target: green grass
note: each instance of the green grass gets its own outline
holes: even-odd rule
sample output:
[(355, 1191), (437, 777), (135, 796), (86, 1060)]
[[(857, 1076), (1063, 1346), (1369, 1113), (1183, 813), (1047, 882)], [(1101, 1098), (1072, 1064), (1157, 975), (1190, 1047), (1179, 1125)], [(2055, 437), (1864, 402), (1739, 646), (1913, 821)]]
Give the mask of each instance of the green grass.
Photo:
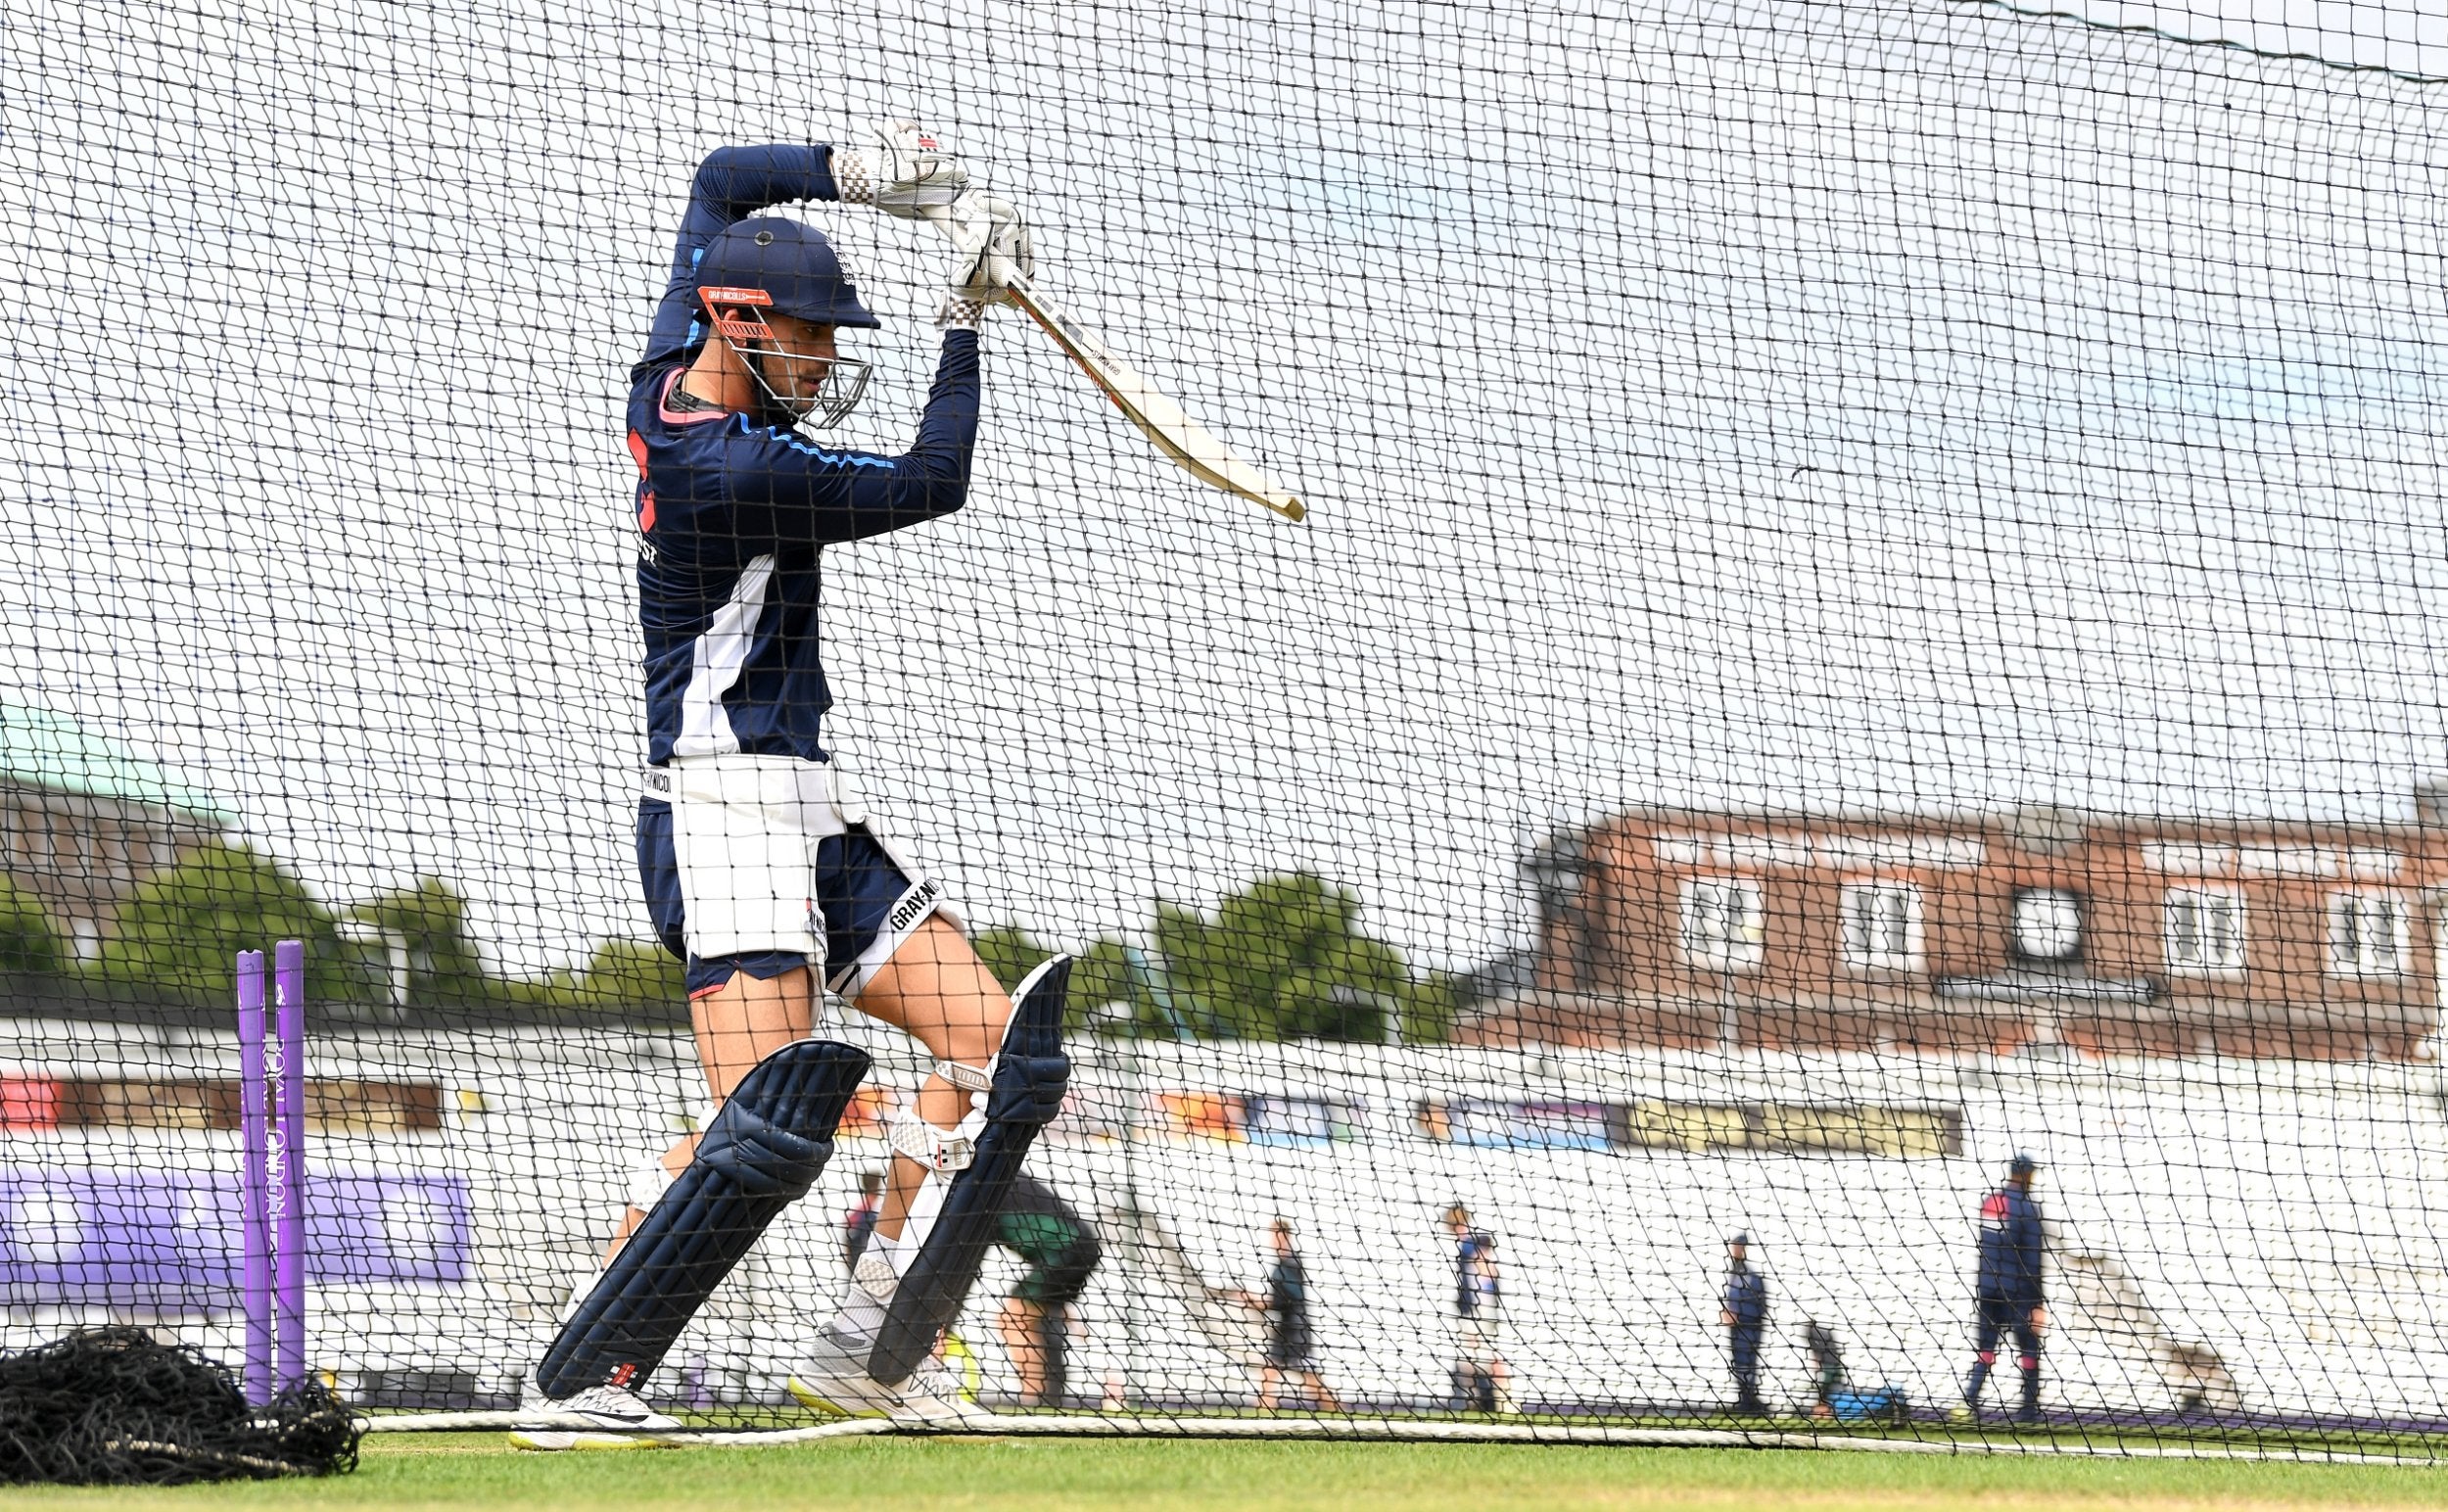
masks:
[(2107, 1508), (2448, 1506), (2448, 1469), (2302, 1464), (1911, 1456), (1835, 1452), (1259, 1441), (852, 1439), (793, 1446), (545, 1455), (512, 1452), (497, 1434), (370, 1438), (359, 1473), (333, 1480), (143, 1491), (51, 1488), (0, 1492), (7, 1505), (173, 1508), (238, 1506), (430, 1508), (531, 1507), (782, 1512), (797, 1508), (914, 1509), (1315, 1509), (1319, 1512), (1465, 1512), (1558, 1508), (1767, 1508), (1777, 1512), (2069, 1506)]

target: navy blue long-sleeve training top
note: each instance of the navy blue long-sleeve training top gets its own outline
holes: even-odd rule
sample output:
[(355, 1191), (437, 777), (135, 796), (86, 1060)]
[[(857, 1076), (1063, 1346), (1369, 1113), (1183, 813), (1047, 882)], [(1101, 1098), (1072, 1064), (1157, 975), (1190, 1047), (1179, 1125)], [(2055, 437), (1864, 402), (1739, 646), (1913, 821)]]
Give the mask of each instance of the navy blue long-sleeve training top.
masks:
[(1992, 1192), (1985, 1198), (1980, 1211), (1977, 1294), (1979, 1299), (2036, 1307), (2044, 1302), (2043, 1278), (2045, 1235), (2039, 1207), (2030, 1194), (2010, 1185)]
[(1731, 1327), (1740, 1331), (1758, 1332), (1765, 1327), (1767, 1308), (1767, 1295), (1765, 1276), (1746, 1264), (1738, 1263), (1730, 1266), (1722, 1305), (1732, 1317)]
[(1457, 1242), (1455, 1264), (1455, 1299), (1457, 1315), (1467, 1317), (1497, 1314), (1501, 1309), (1501, 1283), (1496, 1264), (1494, 1236), (1486, 1231), (1474, 1229), (1464, 1233)]
[(650, 761), (738, 752), (824, 759), (819, 729), (831, 700), (820, 660), (821, 549), (950, 514), (965, 502), (979, 411), (978, 343), (974, 332), (948, 331), (916, 444), (899, 457), (828, 448), (745, 413), (692, 406), (674, 391), (707, 337), (695, 292), (697, 260), (719, 231), (766, 207), (790, 201), (838, 199), (827, 146), (727, 147), (710, 155), (696, 172), (671, 273), (641, 361), (634, 368), (627, 440), (638, 472), (636, 500)]

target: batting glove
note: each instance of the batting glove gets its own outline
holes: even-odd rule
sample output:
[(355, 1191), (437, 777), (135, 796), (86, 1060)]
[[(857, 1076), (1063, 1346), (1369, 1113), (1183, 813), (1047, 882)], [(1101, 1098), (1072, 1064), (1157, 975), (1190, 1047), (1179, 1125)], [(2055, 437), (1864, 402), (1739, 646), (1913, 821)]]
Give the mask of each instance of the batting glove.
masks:
[(1006, 289), (1012, 276), (1034, 277), (1033, 246), (1028, 228), (1013, 206), (981, 190), (970, 190), (952, 203), (939, 217), (961, 260), (954, 278), (954, 289), (967, 298), (989, 304), (1011, 305)]
[(952, 205), (968, 185), (967, 169), (942, 145), (936, 135), (906, 119), (886, 122), (879, 129), (871, 174), (871, 203), (886, 213), (902, 218), (918, 219)]

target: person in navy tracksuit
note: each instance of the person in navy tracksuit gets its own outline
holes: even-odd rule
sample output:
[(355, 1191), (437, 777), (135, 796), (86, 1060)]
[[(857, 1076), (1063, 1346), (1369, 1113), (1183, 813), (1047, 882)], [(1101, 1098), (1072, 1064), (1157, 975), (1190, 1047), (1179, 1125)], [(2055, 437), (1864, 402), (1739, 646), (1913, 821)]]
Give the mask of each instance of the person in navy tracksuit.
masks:
[(2038, 1422), (2040, 1394), (2040, 1339), (2047, 1322), (2044, 1287), (2045, 1232), (2040, 1208), (2031, 1195), (2038, 1162), (2019, 1152), (2011, 1160), (2006, 1183), (1986, 1196), (1980, 1207), (1976, 1295), (1976, 1359), (1964, 1388), (1966, 1412), (1976, 1417), (2001, 1337), (2011, 1332), (2016, 1344), (2022, 1379), (2021, 1423)]
[(1732, 1368), (1738, 1394), (1734, 1410), (1741, 1415), (1765, 1415), (1766, 1409), (1759, 1390), (1760, 1357), (1767, 1315), (1767, 1290), (1765, 1276), (1748, 1262), (1749, 1237), (1747, 1232), (1735, 1235), (1727, 1244), (1728, 1265), (1720, 1318), (1728, 1330)]
[(1454, 1245), (1455, 1361), (1451, 1404), (1458, 1410), (1469, 1407), (1491, 1413), (1516, 1411), (1510, 1368), (1504, 1356), (1505, 1314), (1503, 1287), (1495, 1235), (1473, 1224), (1469, 1209), (1459, 1203), (1448, 1205), (1442, 1220)]

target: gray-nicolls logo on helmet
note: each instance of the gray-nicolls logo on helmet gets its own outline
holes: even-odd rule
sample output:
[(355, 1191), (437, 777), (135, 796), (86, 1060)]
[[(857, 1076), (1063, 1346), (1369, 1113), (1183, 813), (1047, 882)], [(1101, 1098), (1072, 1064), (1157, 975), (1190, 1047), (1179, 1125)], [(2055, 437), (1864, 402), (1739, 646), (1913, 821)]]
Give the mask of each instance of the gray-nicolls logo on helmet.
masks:
[(828, 240), (817, 228), (779, 216), (757, 216), (730, 225), (709, 242), (696, 267), (697, 294), (714, 333), (737, 354), (777, 417), (824, 428), (835, 425), (857, 407), (872, 371), (870, 363), (788, 342), (768, 317), (775, 313), (824, 328), (877, 328), (881, 322), (865, 307)]

